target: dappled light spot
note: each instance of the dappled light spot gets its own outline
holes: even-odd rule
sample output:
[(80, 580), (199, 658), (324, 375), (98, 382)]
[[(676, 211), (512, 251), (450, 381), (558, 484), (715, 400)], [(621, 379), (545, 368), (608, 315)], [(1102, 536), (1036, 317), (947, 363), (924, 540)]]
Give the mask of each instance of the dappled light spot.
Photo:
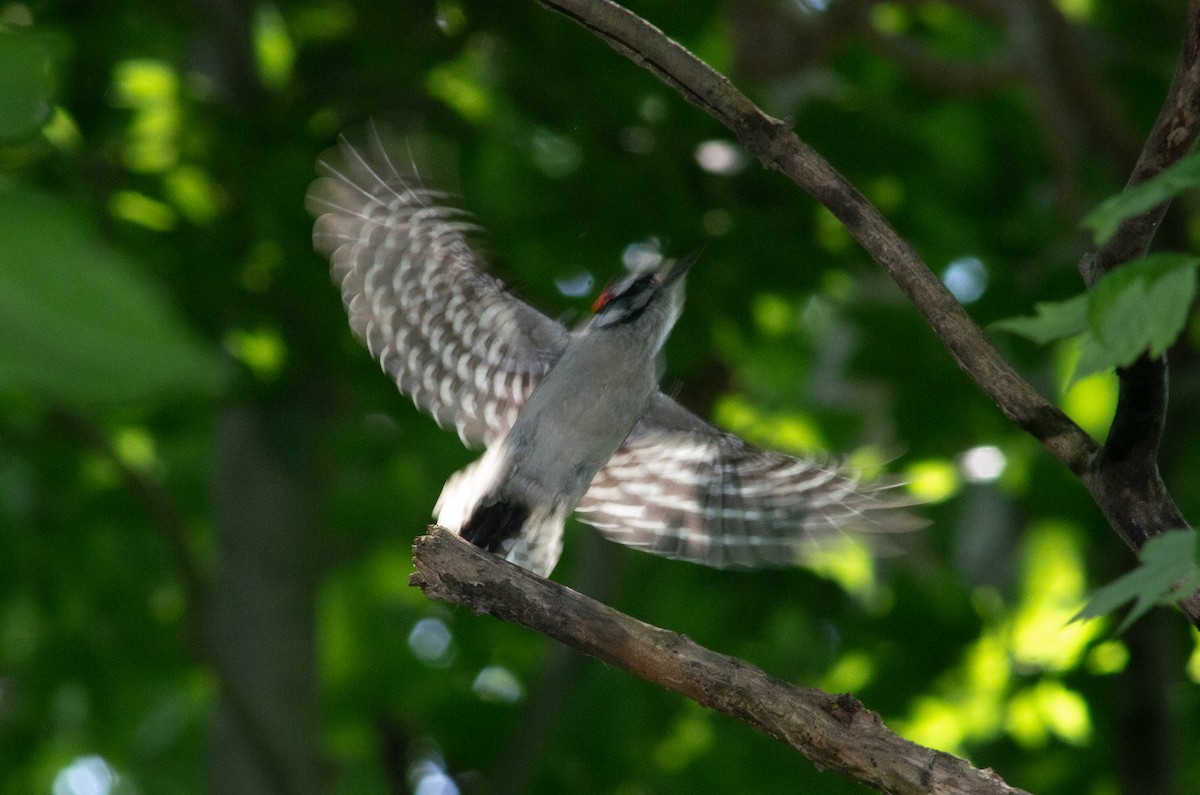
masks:
[(856, 692), (867, 686), (875, 679), (876, 667), (870, 656), (863, 652), (849, 651), (839, 656), (821, 680), (819, 687), (824, 690), (835, 693)]
[(699, 712), (689, 706), (668, 736), (659, 743), (654, 752), (655, 761), (662, 770), (674, 772), (682, 770), (695, 759), (705, 754), (712, 748), (715, 738), (715, 733), (709, 720), (708, 714)]
[(1114, 372), (1097, 373), (1070, 383), (1070, 378), (1079, 355), (1078, 341), (1074, 340), (1060, 347), (1057, 365), (1064, 391), (1059, 405), (1066, 414), (1092, 436), (1102, 441), (1106, 437), (1116, 406), (1118, 391), (1118, 379)]
[(115, 218), (159, 232), (168, 231), (174, 228), (179, 218), (171, 207), (140, 192), (129, 190), (121, 190), (113, 193), (108, 203), (109, 211)]
[(131, 170), (144, 173), (162, 173), (175, 166), (179, 159), (178, 138), (181, 126), (180, 81), (175, 69), (167, 63), (151, 59), (133, 59), (119, 63), (114, 70), (112, 97), (114, 105), (132, 109), (132, 115), (122, 156), (125, 163)]
[(772, 414), (759, 410), (743, 397), (735, 395), (724, 395), (717, 400), (713, 410), (714, 421), (722, 427), (745, 437), (756, 444), (799, 453), (826, 448), (824, 440), (818, 426), (808, 417), (797, 412)]
[(734, 143), (723, 140), (710, 140), (700, 143), (697, 147), (694, 154), (697, 164), (706, 172), (723, 176), (731, 176), (741, 171), (745, 167), (747, 159), (742, 150)]
[(107, 795), (113, 791), (118, 782), (118, 775), (100, 755), (90, 755), (76, 758), (68, 765), (60, 770), (54, 778), (52, 789), (53, 795)]
[(262, 84), (270, 89), (282, 89), (291, 81), (296, 53), (283, 16), (276, 6), (260, 2), (255, 9), (253, 37), (253, 44), (257, 67)]
[(233, 330), (226, 334), (223, 344), (226, 351), (247, 367), (255, 376), (264, 381), (273, 381), (282, 370), (286, 359), (286, 347), (282, 338), (275, 329), (265, 327), (252, 330)]
[(626, 269), (632, 272), (641, 272), (658, 267), (663, 261), (660, 242), (654, 238), (644, 241), (631, 243), (626, 246), (622, 254), (622, 262)]
[(908, 29), (909, 17), (907, 10), (894, 3), (878, 3), (870, 7), (869, 21), (874, 28), (881, 33), (896, 34), (902, 34)]
[(839, 219), (823, 205), (818, 205), (814, 211), (815, 239), (819, 247), (829, 254), (842, 254), (848, 251), (854, 244), (853, 238)]
[(155, 472), (161, 465), (157, 455), (155, 439), (148, 429), (138, 426), (128, 426), (117, 430), (112, 439), (113, 450), (119, 460), (131, 470), (143, 473)]
[(1192, 682), (1200, 684), (1200, 632), (1193, 628), (1191, 634), (1194, 644), (1193, 650), (1186, 664), (1186, 672), (1189, 678)]
[(855, 449), (843, 458), (844, 465), (864, 479), (873, 480), (883, 477), (890, 459), (881, 448), (874, 445), (864, 445)]
[(793, 308), (785, 299), (780, 296), (769, 293), (759, 293), (754, 298), (752, 308), (753, 317), (756, 326), (765, 336), (776, 337), (782, 336), (794, 326), (794, 313)]
[(838, 584), (849, 594), (860, 599), (870, 596), (876, 583), (874, 561), (870, 546), (863, 538), (844, 534), (822, 539), (817, 543), (806, 546), (803, 552), (803, 563), (815, 573)]
[(493, 54), (497, 43), (487, 34), (475, 34), (458, 58), (435, 67), (430, 70), (426, 78), (426, 88), (430, 95), (440, 100), (466, 120), (478, 124), (491, 117), (495, 112), (496, 102), (486, 76), (494, 73)]
[(119, 103), (123, 106), (146, 106), (170, 100), (177, 94), (179, 86), (178, 76), (172, 66), (162, 61), (149, 59), (135, 59), (121, 62), (116, 67), (114, 77), (114, 86)]
[(1057, 0), (1056, 4), (1059, 10), (1063, 15), (1080, 22), (1085, 22), (1094, 18), (1095, 4), (1094, 0)]
[(408, 771), (409, 782), (415, 795), (459, 795), (460, 791), (453, 779), (447, 774), (444, 761), (439, 752), (428, 742), (429, 747), (410, 764)]
[(1089, 672), (1099, 675), (1106, 675), (1118, 673), (1124, 670), (1128, 662), (1130, 652), (1123, 642), (1113, 640), (1097, 644), (1089, 651), (1086, 662)]
[(1012, 653), (1018, 663), (1048, 671), (1065, 671), (1076, 668), (1089, 645), (1105, 629), (1106, 621), (1075, 622), (1071, 620), (1084, 604), (1086, 587), (1079, 534), (1076, 528), (1063, 522), (1044, 521), (1027, 530), (1021, 549), (1021, 587), (1020, 600), (1012, 619)]
[(923, 503), (934, 503), (946, 500), (958, 493), (960, 485), (957, 469), (950, 461), (943, 459), (928, 459), (914, 462), (905, 469), (903, 477), (907, 482), (908, 492)]
[(523, 687), (515, 675), (508, 669), (501, 666), (494, 665), (483, 668), (472, 682), (472, 689), (480, 699), (486, 702), (513, 704), (519, 701), (523, 696)]
[(969, 449), (959, 457), (959, 468), (965, 481), (973, 483), (983, 483), (995, 481), (1004, 473), (1007, 463), (1006, 457), (1001, 449), (994, 445), (981, 445)]
[(201, 225), (208, 225), (216, 218), (222, 203), (220, 190), (207, 173), (197, 167), (182, 165), (164, 174), (163, 185), (168, 197), (181, 214), (194, 224)]
[(569, 297), (581, 297), (590, 294), (595, 284), (595, 277), (589, 271), (579, 270), (568, 275), (555, 278), (555, 284), (560, 293)]
[(463, 30), (467, 22), (467, 17), (461, 3), (456, 0), (437, 0), (435, 12), (435, 22), (439, 30), (447, 36), (455, 36)]
[(942, 282), (961, 304), (970, 304), (982, 297), (988, 286), (988, 271), (982, 261), (978, 257), (968, 256), (953, 260), (942, 273)]
[(46, 139), (59, 149), (73, 152), (78, 150), (84, 143), (83, 135), (74, 117), (66, 109), (56, 106), (50, 119), (42, 128), (42, 132)]
[(453, 636), (448, 626), (440, 618), (431, 617), (421, 619), (415, 623), (407, 638), (407, 645), (414, 656), (431, 667), (439, 668), (448, 666), (453, 660)]
[(916, 699), (912, 707), (910, 717), (906, 720), (897, 722), (897, 731), (907, 739), (919, 744), (929, 746), (950, 753), (960, 752), (965, 736), (961, 713), (955, 704), (933, 696), (923, 696)]
[(1021, 745), (1031, 748), (1043, 747), (1052, 736), (1075, 745), (1083, 744), (1090, 738), (1092, 729), (1088, 705), (1080, 694), (1067, 688), (1060, 682), (1054, 679), (1043, 679), (1032, 687), (1018, 692), (1009, 701), (1005, 722), (1005, 728), (1008, 734)]
[(988, 629), (968, 648), (960, 665), (946, 672), (939, 680), (937, 693), (920, 697), (915, 701), (908, 719), (900, 723), (902, 733), (910, 739), (952, 753), (962, 753), (965, 743), (992, 739), (1001, 733), (1007, 693), (1011, 679), (1011, 662), (999, 628)]

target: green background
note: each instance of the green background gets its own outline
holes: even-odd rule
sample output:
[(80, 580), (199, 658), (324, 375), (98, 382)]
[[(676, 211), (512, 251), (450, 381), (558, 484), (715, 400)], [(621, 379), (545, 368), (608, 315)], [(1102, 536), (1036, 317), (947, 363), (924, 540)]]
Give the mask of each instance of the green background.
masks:
[[(555, 579), (789, 681), (855, 694), (906, 738), (961, 755), (1034, 793), (1179, 793), (1200, 791), (1197, 635), (1180, 616), (1159, 608), (1118, 638), (1108, 620), (1068, 624), (1093, 590), (1134, 563), (1072, 476), (1012, 426), (966, 378), (900, 294), (830, 215), (787, 181), (741, 154), (725, 129), (570, 21), (530, 2), (294, 0), (258, 3), (0, 3), (0, 227), (0, 793), (454, 792), (520, 793), (863, 792), (865, 787), (812, 765), (778, 741), (516, 627), (429, 602), (408, 584), (411, 539), (423, 530), (443, 480), (476, 455), (413, 408), (351, 337), (325, 262), (312, 253), (303, 197), (319, 153), (372, 117), (438, 145), (437, 169), (483, 226), (491, 269), (550, 315), (575, 322), (633, 244), (656, 245), (670, 257), (701, 249), (685, 312), (667, 346), (664, 385), (692, 409), (757, 442), (794, 452), (817, 449), (908, 478), (931, 523), (879, 560), (832, 550), (814, 567), (751, 573), (711, 571), (618, 548), (573, 525)], [(937, 273), (965, 276), (969, 313), (983, 325), (1080, 292), (1081, 216), (1122, 185), (1169, 83), (1184, 25), (1184, 4), (1168, 0), (1076, 0), (1053, 3), (646, 2), (632, 7), (732, 79), (826, 157), (880, 207)], [(1199, 515), (1200, 325), (1193, 321), (1175, 346), (1163, 475), (1187, 516)], [(1037, 346), (997, 332), (997, 345), (1041, 391), (1101, 438), (1116, 398), (1111, 374), (1068, 384), (1077, 346)], [(1157, 239), (1161, 249), (1196, 250), (1196, 196), (1180, 199)], [(974, 476), (969, 451), (993, 445), (1007, 462), (999, 477)], [(700, 151), (736, 155), (722, 174), (701, 167)], [(556, 287), (586, 277), (596, 284), (580, 297)]]

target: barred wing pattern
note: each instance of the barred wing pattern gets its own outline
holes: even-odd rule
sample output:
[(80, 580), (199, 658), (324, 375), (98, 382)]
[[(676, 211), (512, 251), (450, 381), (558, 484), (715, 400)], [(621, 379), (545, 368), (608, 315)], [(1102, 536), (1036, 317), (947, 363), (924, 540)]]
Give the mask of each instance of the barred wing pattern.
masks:
[(911, 518), (898, 511), (905, 502), (883, 494), (884, 484), (863, 485), (847, 470), (755, 447), (739, 437), (716, 429), (661, 393), (630, 436), (595, 479), (577, 510), (579, 518), (611, 540), (659, 555), (721, 568), (796, 564), (815, 541), (844, 530), (891, 531), (911, 524)]
[(376, 131), (367, 154), (343, 141), (338, 150), (317, 164), (322, 175), (309, 189), (306, 205), (315, 218), (314, 247), (330, 259), (333, 278), (340, 286), (352, 329), (415, 406), (432, 414), (441, 427), (454, 426), (465, 445), (487, 445), (507, 432), (538, 381), (561, 355), (570, 336), (565, 328), (512, 295), (499, 280), (483, 272), (481, 259), (470, 247), (466, 236), (477, 229), (462, 211), (444, 205), (445, 195), (421, 188), (415, 169), (397, 169), (390, 145)]

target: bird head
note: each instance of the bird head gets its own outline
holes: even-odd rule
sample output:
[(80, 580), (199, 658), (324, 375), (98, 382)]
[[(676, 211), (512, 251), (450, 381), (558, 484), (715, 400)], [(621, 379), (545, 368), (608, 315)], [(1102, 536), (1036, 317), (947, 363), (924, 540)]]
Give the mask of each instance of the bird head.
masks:
[(614, 329), (620, 327), (644, 327), (647, 333), (657, 332), (657, 347), (660, 347), (682, 310), (685, 276), (699, 257), (694, 253), (680, 259), (667, 261), (656, 270), (631, 273), (611, 282), (595, 300), (590, 327), (598, 329)]

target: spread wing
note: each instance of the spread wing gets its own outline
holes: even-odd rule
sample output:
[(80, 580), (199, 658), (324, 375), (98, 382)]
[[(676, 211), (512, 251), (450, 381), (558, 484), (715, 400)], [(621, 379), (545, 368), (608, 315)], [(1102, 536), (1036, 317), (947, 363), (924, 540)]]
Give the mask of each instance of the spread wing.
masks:
[(776, 565), (794, 565), (814, 542), (843, 530), (888, 531), (912, 528), (914, 518), (898, 509), (911, 503), (888, 493), (886, 483), (862, 484), (852, 472), (839, 467), (759, 448), (734, 435), (713, 427), (661, 393), (623, 445), (595, 478), (577, 510), (580, 520), (595, 527), (608, 539), (656, 554), (716, 567)]
[(364, 151), (345, 142), (317, 163), (321, 177), (310, 186), (305, 205), (315, 218), (314, 249), (330, 258), (332, 277), (340, 286), (352, 329), (415, 405), (431, 414), (442, 427), (453, 425), (466, 445), (487, 444), (507, 431), (538, 381), (561, 355), (570, 335), (565, 328), (512, 295), (501, 281), (483, 272), (481, 258), (469, 247), (467, 235), (477, 230), (464, 213), (444, 203), (447, 196), (423, 188), (414, 168), (399, 168), (391, 146), (373, 129), (372, 143)]

